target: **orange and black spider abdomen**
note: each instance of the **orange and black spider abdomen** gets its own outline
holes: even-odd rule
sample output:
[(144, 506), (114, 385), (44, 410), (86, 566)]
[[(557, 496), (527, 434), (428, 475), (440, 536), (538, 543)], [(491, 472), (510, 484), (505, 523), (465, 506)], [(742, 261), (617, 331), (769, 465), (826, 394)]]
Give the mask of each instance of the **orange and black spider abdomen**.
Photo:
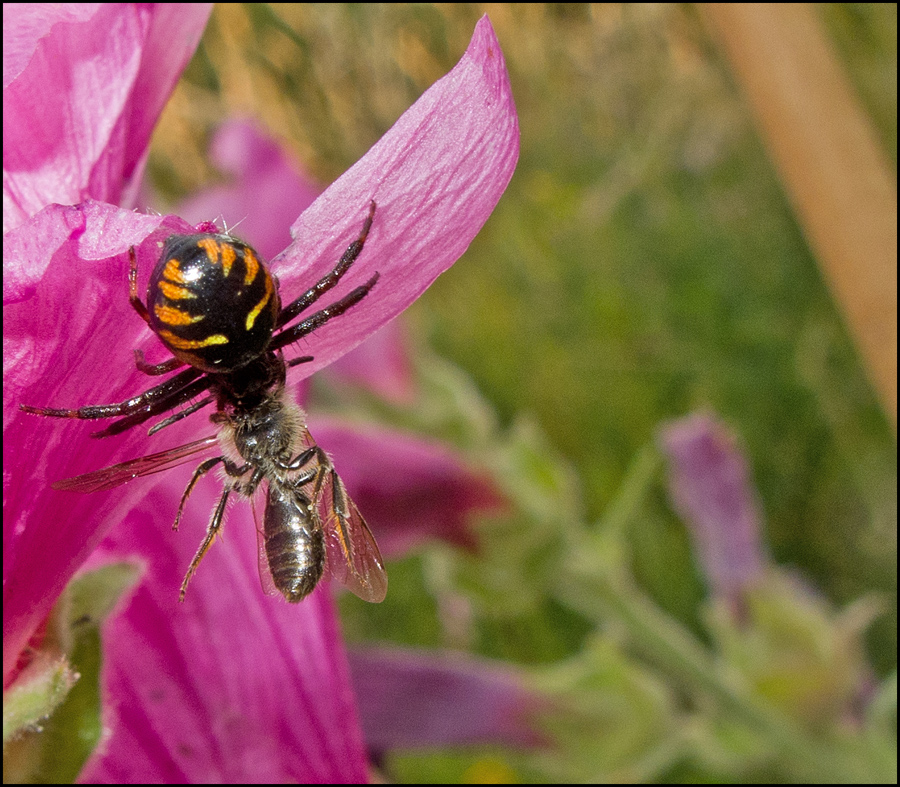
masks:
[(227, 235), (214, 234), (172, 235), (165, 243), (162, 255), (153, 272), (148, 289), (148, 308), (151, 328), (178, 359), (205, 372), (224, 373), (240, 368), (259, 356), (266, 350), (276, 326), (280, 305), (276, 281), (266, 266), (249, 246)]

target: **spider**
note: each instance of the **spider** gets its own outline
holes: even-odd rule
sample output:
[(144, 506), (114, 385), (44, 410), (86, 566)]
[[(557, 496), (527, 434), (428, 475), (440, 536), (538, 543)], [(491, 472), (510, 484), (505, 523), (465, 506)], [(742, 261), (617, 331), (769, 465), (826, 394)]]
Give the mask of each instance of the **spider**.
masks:
[(332, 270), (302, 295), (282, 309), (276, 280), (251, 247), (227, 234), (172, 235), (167, 241), (149, 282), (146, 306), (137, 296), (137, 264), (133, 247), (129, 252), (129, 301), (174, 356), (161, 364), (148, 365), (139, 350), (134, 357), (139, 370), (155, 376), (189, 366), (164, 382), (124, 402), (65, 410), (19, 405), (26, 412), (42, 416), (83, 419), (119, 418), (93, 437), (115, 435), (174, 409), (207, 391), (204, 397), (150, 427), (151, 434), (188, 416), (215, 400), (217, 410), (209, 419), (220, 427), (217, 435), (52, 484), (55, 489), (85, 492), (104, 490), (177, 465), (219, 444), (224, 452), (198, 465), (182, 496), (173, 527), (176, 531), (189, 495), (200, 478), (221, 463), (225, 474), (225, 485), (202, 542), (189, 567), (179, 597), (184, 600), (187, 585), (222, 526), (227, 500), (232, 492), (251, 499), (262, 483), (266, 482), (266, 505), (259, 537), (263, 584), (268, 592), (278, 591), (291, 603), (307, 597), (327, 570), (363, 599), (378, 602), (386, 596), (387, 580), (380, 552), (365, 521), (348, 494), (331, 461), (306, 428), (305, 414), (285, 393), (286, 369), (313, 359), (308, 355), (285, 361), (282, 349), (342, 314), (361, 301), (378, 281), (378, 273), (343, 297), (292, 326), (287, 325), (339, 283), (364, 248), (377, 205), (373, 200), (361, 231)]
[[(276, 279), (249, 246), (228, 235), (212, 234), (174, 235), (168, 238), (149, 282), (146, 307), (137, 295), (137, 265), (134, 247), (130, 248), (129, 301), (139, 316), (148, 324), (175, 357), (157, 365), (146, 364), (142, 351), (135, 350), (136, 367), (147, 375), (163, 375), (186, 365), (190, 366), (164, 382), (124, 402), (71, 409), (38, 408), (20, 404), (22, 411), (43, 416), (78, 419), (121, 418), (91, 436), (100, 438), (118, 434), (181, 405), (210, 389), (212, 393), (151, 427), (150, 435), (200, 410), (219, 396), (220, 407), (230, 399), (249, 408), (276, 382), (283, 369), (274, 354), (342, 314), (364, 298), (379, 279), (378, 273), (337, 301), (291, 327), (286, 326), (338, 284), (362, 251), (377, 208), (373, 200), (361, 232), (346, 250), (335, 267), (306, 292), (282, 309)], [(302, 356), (283, 363), (287, 368), (313, 360), (311, 356)]]

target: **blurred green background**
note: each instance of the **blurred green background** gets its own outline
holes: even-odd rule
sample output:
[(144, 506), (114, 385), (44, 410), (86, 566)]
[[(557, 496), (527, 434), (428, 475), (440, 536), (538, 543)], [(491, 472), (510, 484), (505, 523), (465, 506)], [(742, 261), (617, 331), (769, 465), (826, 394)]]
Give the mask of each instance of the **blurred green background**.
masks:
[[(205, 148), (219, 121), (235, 115), (254, 116), (325, 185), (356, 161), (427, 87), (456, 65), (481, 14), (488, 12), (506, 57), (521, 126), (521, 158), (509, 189), (469, 251), (408, 312), (420, 350), (438, 354), (468, 374), (502, 427), (532, 423), (552, 456), (569, 467), (587, 522), (597, 521), (618, 492), (626, 471), (662, 421), (705, 407), (719, 413), (743, 439), (765, 512), (768, 543), (777, 562), (793, 566), (838, 605), (873, 591), (884, 593), (886, 609), (896, 611), (896, 443), (729, 71), (694, 7), (688, 5), (220, 4), (155, 137), (149, 172), (160, 192), (173, 200), (217, 181)], [(822, 19), (894, 165), (896, 161), (896, 6), (885, 4), (830, 4), (819, 7)], [(682, 525), (669, 510), (661, 484), (641, 504), (640, 525), (629, 530), (635, 574), (659, 605), (703, 637), (697, 610), (705, 592)], [(440, 552), (392, 563), (390, 597), (379, 609), (345, 606), (345, 626), (351, 639), (375, 639), (431, 647), (460, 645), (432, 592), (444, 558)], [(552, 602), (508, 613), (476, 595), (470, 633), (462, 644), (477, 653), (522, 664), (547, 664), (577, 651), (591, 626)], [(869, 632), (870, 658), (879, 675), (896, 666), (896, 614), (890, 611)], [(464, 754), (418, 760), (409, 780), (473, 778)]]

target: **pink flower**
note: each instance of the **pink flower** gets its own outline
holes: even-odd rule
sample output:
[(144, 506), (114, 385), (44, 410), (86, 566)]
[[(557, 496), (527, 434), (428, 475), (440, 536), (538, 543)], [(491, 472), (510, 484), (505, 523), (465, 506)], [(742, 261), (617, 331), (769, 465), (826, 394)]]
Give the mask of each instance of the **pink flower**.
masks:
[[(136, 246), (143, 283), (166, 235), (192, 229), (176, 216), (143, 216), (100, 200), (127, 201), (136, 190), (150, 130), (182, 63), (180, 45), (191, 38), (187, 7), (52, 7), (46, 22), (22, 15), (4, 28), (5, 161), (16, 165), (4, 195), (9, 232), (4, 236), (4, 678), (8, 685), (20, 653), (68, 581), (100, 543), (108, 554), (132, 554), (146, 563), (146, 574), (125, 612), (110, 621), (104, 633), (110, 643), (103, 687), (110, 735), (82, 775), (84, 781), (359, 781), (367, 777), (346, 665), (328, 594), (320, 590), (299, 606), (275, 603), (247, 580), (246, 563), (256, 560), (253, 526), (245, 506), (232, 507), (225, 532), (195, 576), (184, 605), (177, 605), (177, 588), (216, 493), (212, 485), (199, 485), (178, 535), (169, 529), (190, 465), (104, 493), (80, 495), (51, 490), (48, 483), (204, 436), (213, 430), (203, 417), (189, 418), (148, 439), (141, 428), (106, 440), (90, 440), (91, 423), (39, 420), (18, 411), (18, 404), (65, 407), (120, 401), (148, 388), (148, 378), (134, 369), (131, 349), (144, 348), (151, 363), (164, 359), (159, 345), (127, 303), (127, 251)], [(518, 128), (503, 58), (489, 21), (483, 17), (460, 64), (422, 96), (382, 139), (291, 225), (291, 245), (270, 261), (285, 297), (296, 296), (330, 269), (360, 229), (371, 199), (379, 206), (364, 252), (333, 294), (335, 300), (379, 271), (379, 284), (351, 313), (303, 340), (295, 351), (316, 358), (291, 372), (289, 385), (334, 361), (401, 312), (463, 253), (510, 181), (518, 153)], [(45, 64), (52, 61), (63, 78), (51, 81)], [(39, 122), (50, 131), (29, 135), (28, 125)]]
[(210, 148), (210, 155), (218, 170), (230, 176), (230, 183), (206, 188), (180, 205), (177, 212), (190, 222), (198, 222), (221, 216), (226, 226), (235, 228), (234, 233), (252, 245), (264, 259), (272, 259), (291, 242), (289, 229), (296, 217), (310, 206), (324, 189), (303, 172), (302, 168), (290, 158), (287, 152), (249, 120), (232, 119), (222, 124), (215, 133)]
[(356, 504), (363, 510), (385, 556), (401, 555), (432, 539), (441, 539), (465, 548), (475, 548), (475, 539), (467, 527), (467, 517), (474, 512), (501, 512), (507, 503), (491, 482), (465, 466), (455, 452), (445, 446), (381, 427), (344, 424), (333, 419), (315, 417), (310, 420), (310, 429), (334, 457), (334, 461)]
[(551, 701), (530, 689), (524, 675), (508, 665), (478, 659), (459, 653), (418, 651), (396, 648), (358, 648), (350, 651), (349, 660), (367, 744), (377, 754), (397, 750), (493, 744), (520, 747), (537, 746), (548, 742), (535, 723), (537, 715), (550, 709)]
[(766, 560), (761, 540), (761, 513), (746, 461), (733, 436), (711, 414), (699, 413), (667, 424), (660, 432), (660, 443), (669, 461), (669, 490), (673, 505), (690, 530), (698, 557), (714, 592), (732, 601), (737, 601), (741, 591), (760, 579)]
[[(149, 138), (171, 91), (194, 52), (212, 9), (212, 4), (21, 4), (5, 4), (3, 11), (4, 198), (3, 207), (4, 232), (21, 226), (48, 204), (73, 205), (89, 198), (120, 205), (130, 205), (142, 179)], [(29, 265), (41, 268), (47, 249), (33, 248)], [(8, 275), (9, 260), (4, 258), (4, 275)]]

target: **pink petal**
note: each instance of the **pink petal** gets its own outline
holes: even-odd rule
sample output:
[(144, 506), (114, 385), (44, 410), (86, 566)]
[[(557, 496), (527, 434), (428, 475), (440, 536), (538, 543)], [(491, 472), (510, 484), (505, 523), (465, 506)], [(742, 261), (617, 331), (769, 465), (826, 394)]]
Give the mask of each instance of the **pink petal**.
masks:
[(256, 560), (256, 537), (246, 501), (230, 506), (222, 537), (215, 542), (190, 583), (184, 604), (178, 603), (178, 589), (222, 487), (214, 478), (200, 483), (192, 497), (179, 533), (171, 530), (174, 505), (193, 469), (191, 465), (168, 473), (164, 483), (151, 492), (140, 511), (132, 511), (103, 544), (103, 551), (121, 557), (132, 555), (146, 563), (146, 574), (134, 594), (105, 626), (103, 688), (104, 728), (112, 731), (83, 771), (79, 781), (122, 783), (359, 783), (367, 780), (367, 768), (345, 656), (326, 584), (300, 605), (262, 595)]
[(127, 203), (141, 176), (151, 132), (174, 85), (194, 51), (211, 12), (211, 4), (4, 4), (4, 205), (4, 229), (17, 227), (49, 203), (76, 204), (89, 197), (119, 204)]
[(465, 55), (449, 74), (434, 84), (357, 163), (329, 187), (291, 227), (294, 243), (272, 263), (285, 292), (297, 292), (329, 271), (360, 229), (372, 199), (379, 205), (366, 248), (341, 285), (333, 291), (336, 298), (368, 280), (377, 271), (381, 276), (373, 295), (354, 308), (352, 320), (335, 320), (297, 348), (316, 357), (314, 362), (303, 365), (300, 375), (304, 377), (329, 364), (405, 309), (445, 270), (463, 254), (491, 213), (512, 176), (518, 156), (518, 123), (504, 60), (487, 16), (481, 18)]

